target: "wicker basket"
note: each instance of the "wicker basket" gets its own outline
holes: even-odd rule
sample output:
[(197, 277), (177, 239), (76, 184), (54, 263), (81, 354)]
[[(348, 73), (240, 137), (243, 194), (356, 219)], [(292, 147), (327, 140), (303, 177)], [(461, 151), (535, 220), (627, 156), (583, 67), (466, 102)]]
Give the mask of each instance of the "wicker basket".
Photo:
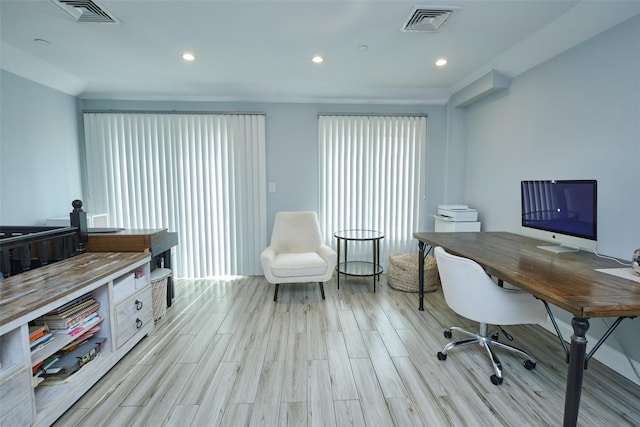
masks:
[(151, 273), (152, 297), (152, 308), (154, 321), (156, 321), (163, 317), (166, 313), (167, 282), (172, 273), (170, 269), (162, 268), (158, 268)]
[[(418, 254), (392, 254), (390, 257), (387, 280), (390, 287), (397, 290), (409, 292), (419, 292), (418, 269)], [(433, 256), (429, 255), (424, 260), (424, 292), (431, 292), (437, 289), (439, 279), (436, 261)]]

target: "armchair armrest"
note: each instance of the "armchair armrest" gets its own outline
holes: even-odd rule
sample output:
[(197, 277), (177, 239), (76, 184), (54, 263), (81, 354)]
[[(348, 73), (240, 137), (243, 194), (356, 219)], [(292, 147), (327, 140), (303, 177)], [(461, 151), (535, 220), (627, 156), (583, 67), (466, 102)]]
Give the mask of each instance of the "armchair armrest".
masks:
[(327, 245), (323, 243), (318, 249), (318, 253), (327, 263), (330, 270), (333, 271), (337, 263), (337, 252)]
[(270, 246), (263, 250), (260, 257), (263, 265), (264, 266), (271, 266), (273, 263), (277, 254), (275, 250)]

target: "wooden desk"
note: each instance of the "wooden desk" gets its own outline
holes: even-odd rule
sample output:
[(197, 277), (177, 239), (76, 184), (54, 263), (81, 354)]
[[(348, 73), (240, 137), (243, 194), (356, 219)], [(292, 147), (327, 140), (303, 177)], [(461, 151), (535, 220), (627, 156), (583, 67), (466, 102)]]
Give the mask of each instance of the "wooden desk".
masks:
[(581, 393), (587, 341), (585, 337), (589, 326), (588, 319), (594, 317), (632, 317), (640, 315), (640, 283), (597, 271), (596, 268), (620, 268), (619, 264), (587, 252), (555, 254), (536, 247), (548, 243), (511, 233), (497, 232), (441, 233), (423, 233), (417, 232), (412, 235), (419, 241), (420, 256), (419, 275), (419, 309), (423, 310), (424, 285), (423, 268), (425, 245), (433, 247), (439, 246), (456, 255), (472, 259), (481, 265), (489, 274), (516, 286), (547, 302), (563, 309), (573, 314), (572, 325), (574, 332), (571, 338), (564, 415), (564, 426), (576, 426)]
[[(87, 244), (87, 252), (145, 252), (150, 253), (152, 257), (151, 264), (151, 270), (160, 267), (160, 260), (163, 260), (165, 268), (171, 269), (171, 247), (178, 245), (178, 234), (175, 232), (168, 232), (167, 229), (127, 229), (112, 233), (93, 233), (89, 232)], [(169, 277), (167, 283), (167, 307), (171, 307), (173, 298), (175, 295), (172, 277)]]

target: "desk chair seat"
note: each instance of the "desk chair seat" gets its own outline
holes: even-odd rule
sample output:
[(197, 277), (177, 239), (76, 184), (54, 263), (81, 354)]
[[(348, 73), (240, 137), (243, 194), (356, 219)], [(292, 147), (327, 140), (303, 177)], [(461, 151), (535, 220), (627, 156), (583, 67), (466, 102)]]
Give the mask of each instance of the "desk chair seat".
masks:
[(322, 298), (325, 299), (323, 283), (331, 278), (335, 269), (337, 261), (337, 253), (331, 248), (323, 243), (319, 223), (316, 212), (310, 211), (292, 212), (278, 212), (275, 217), (270, 246), (261, 253), (261, 261), (266, 279), (270, 283), (275, 284), (274, 301), (277, 301), (279, 285), (283, 283), (301, 283), (318, 282)]
[[(497, 333), (489, 331), (489, 325), (537, 324), (545, 321), (547, 314), (543, 303), (527, 293), (517, 290), (511, 290), (500, 287), (490, 278), (481, 266), (474, 261), (447, 253), (442, 247), (436, 247), (434, 251), (438, 267), (445, 299), (450, 308), (461, 316), (479, 323), (479, 333), (474, 333), (458, 327), (451, 327), (444, 332), (445, 338), (451, 338), (453, 332), (458, 332), (471, 338), (448, 343), (437, 355), (439, 360), (446, 360), (448, 352), (454, 348), (471, 344), (478, 344), (485, 349), (492, 363), (494, 373), (491, 377), (492, 384), (500, 385), (503, 381), (503, 373), (500, 361), (494, 351), (494, 347), (517, 353), (525, 358), (524, 367), (530, 370), (535, 368), (536, 362), (532, 355), (521, 349), (504, 343), (497, 340)], [(504, 332), (508, 339), (512, 340), (511, 336)]]

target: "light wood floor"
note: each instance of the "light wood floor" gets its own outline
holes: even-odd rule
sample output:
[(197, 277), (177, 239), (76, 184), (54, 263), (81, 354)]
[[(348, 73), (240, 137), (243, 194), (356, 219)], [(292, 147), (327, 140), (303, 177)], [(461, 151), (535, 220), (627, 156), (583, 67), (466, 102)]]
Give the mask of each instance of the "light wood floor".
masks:
[[(457, 317), (446, 307), (440, 290), (426, 295), (425, 312), (417, 311), (417, 295), (388, 289), (384, 275), (374, 295), (370, 279), (341, 278), (341, 289), (337, 290), (334, 281), (325, 284), (326, 300), (322, 301), (317, 284), (281, 285), (277, 304), (272, 301), (274, 287), (258, 276), (224, 280), (177, 280), (174, 304), (156, 325), (156, 333), (142, 341), (58, 421), (55, 426), (234, 426), (253, 425), (276, 426), (558, 426), (562, 424), (566, 364), (557, 338), (539, 326), (508, 327), (515, 344), (530, 350), (539, 361), (536, 369), (528, 372), (516, 356), (499, 351), (505, 371), (504, 384), (495, 387), (489, 380), (492, 370), (486, 355), (477, 345), (453, 350), (446, 361), (437, 361), (436, 354), (447, 341), (443, 336), (445, 326), (475, 326)], [(594, 360), (585, 374), (579, 422), (580, 426), (640, 426), (640, 388)]]

